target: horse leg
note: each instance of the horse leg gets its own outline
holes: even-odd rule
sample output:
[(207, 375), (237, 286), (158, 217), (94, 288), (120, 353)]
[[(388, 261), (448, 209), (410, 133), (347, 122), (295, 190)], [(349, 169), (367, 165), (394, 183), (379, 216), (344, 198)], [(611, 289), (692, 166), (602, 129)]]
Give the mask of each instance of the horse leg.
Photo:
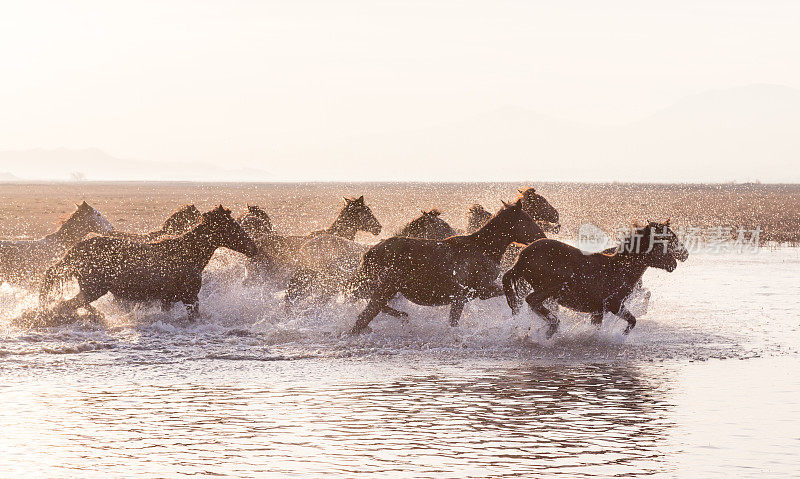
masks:
[(192, 299), (182, 301), (185, 305), (187, 313), (188, 320), (192, 322), (195, 321), (200, 312), (199, 304), (199, 300), (196, 296)]
[(363, 331), (377, 314), (385, 309), (388, 303), (400, 289), (384, 279), (375, 291), (363, 312), (358, 316), (357, 321), (351, 331), (354, 335)]
[(457, 326), (464, 309), (466, 302), (466, 298), (455, 298), (451, 304), (449, 315), (449, 323), (451, 327)]
[(548, 308), (544, 306), (543, 302), (551, 296), (552, 292), (532, 292), (525, 299), (531, 309), (546, 320), (548, 324), (547, 338), (552, 337), (557, 332), (559, 324), (559, 320)]
[(166, 299), (162, 299), (161, 302), (161, 308), (162, 312), (170, 312), (174, 304), (172, 300)]
[(202, 285), (202, 277), (199, 273), (196, 277), (188, 278), (184, 286), (184, 291), (180, 294), (179, 298), (186, 308), (189, 321), (194, 321), (200, 313), (199, 302), (198, 296)]
[(628, 323), (623, 333), (626, 335), (635, 327), (637, 321), (635, 316), (622, 304), (618, 312), (614, 313), (626, 320)]
[(65, 315), (77, 312), (77, 310), (88, 305), (88, 304), (82, 291), (79, 291), (77, 295), (71, 299), (67, 300), (60, 301), (57, 305), (53, 307), (53, 313), (60, 315)]
[(408, 317), (408, 313), (396, 309), (387, 305), (383, 307), (382, 312), (383, 312), (391, 316), (398, 318), (406, 318)]
[(636, 318), (625, 306), (622, 299), (615, 300), (606, 302), (605, 308), (617, 316), (627, 321), (627, 325), (623, 333), (626, 335), (635, 327), (637, 321)]
[(294, 305), (301, 299), (310, 295), (313, 284), (318, 275), (315, 271), (308, 269), (300, 269), (293, 275), (289, 281), (284, 298), (285, 302), (290, 305)]
[(603, 311), (596, 311), (591, 313), (591, 324), (595, 325), (599, 327), (602, 324), (604, 313)]

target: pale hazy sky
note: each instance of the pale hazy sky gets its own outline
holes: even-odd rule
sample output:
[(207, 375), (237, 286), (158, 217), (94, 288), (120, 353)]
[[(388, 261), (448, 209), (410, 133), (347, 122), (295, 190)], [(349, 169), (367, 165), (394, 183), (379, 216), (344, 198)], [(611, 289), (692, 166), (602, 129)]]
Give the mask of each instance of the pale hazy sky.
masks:
[[(245, 166), (265, 169), (276, 179), (321, 178), (330, 167), (325, 149), (362, 137), (385, 138), (399, 132), (453, 124), (509, 107), (593, 125), (619, 125), (637, 120), (692, 94), (760, 83), (800, 88), (800, 1), (481, 1), (282, 1), (25, 1), (3, 3), (0, 23), (0, 151), (36, 148), (97, 148), (117, 157), (155, 161), (200, 162), (234, 168)], [(342, 168), (353, 168), (352, 179), (404, 177), (397, 170), (384, 170), (379, 162), (359, 161), (350, 166), (345, 158)], [(444, 154), (443, 163), (459, 161)]]

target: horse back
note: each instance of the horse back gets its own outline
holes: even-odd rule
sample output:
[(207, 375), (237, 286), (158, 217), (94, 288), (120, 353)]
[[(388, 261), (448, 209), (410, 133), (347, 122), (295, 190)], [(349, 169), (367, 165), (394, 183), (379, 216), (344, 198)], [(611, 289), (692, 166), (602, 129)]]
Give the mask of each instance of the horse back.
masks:
[(516, 270), (532, 279), (547, 281), (566, 281), (581, 270), (588, 257), (580, 249), (559, 241), (545, 238), (533, 242), (522, 250), (514, 266)]

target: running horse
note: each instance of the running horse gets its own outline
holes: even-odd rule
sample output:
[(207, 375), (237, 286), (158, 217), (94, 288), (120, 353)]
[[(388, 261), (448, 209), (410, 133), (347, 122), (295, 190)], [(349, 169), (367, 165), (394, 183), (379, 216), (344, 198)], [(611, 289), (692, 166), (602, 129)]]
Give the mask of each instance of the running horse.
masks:
[(492, 216), (492, 214), (484, 208), (481, 204), (475, 203), (468, 209), (468, 217), (467, 234), (471, 234), (475, 232), (487, 223)]
[(544, 318), (548, 324), (548, 338), (558, 330), (559, 320), (543, 303), (552, 298), (560, 305), (577, 311), (591, 314), (593, 324), (601, 324), (605, 313), (610, 312), (626, 320), (625, 335), (636, 325), (636, 318), (624, 305), (625, 300), (637, 286), (647, 268), (652, 267), (672, 272), (677, 266), (677, 261), (685, 261), (688, 257), (688, 251), (670, 228), (668, 219), (665, 223), (650, 222), (647, 226), (636, 229), (624, 239), (616, 252), (611, 254), (604, 252), (589, 254), (565, 243), (550, 239), (538, 240), (523, 249), (513, 267), (503, 275), (502, 283), (507, 301), (514, 315), (521, 310), (522, 287), (527, 285), (525, 300), (533, 311)]
[[(325, 229), (316, 231), (304, 236), (294, 235), (268, 234), (255, 239), (260, 252), (246, 265), (246, 281), (263, 280), (272, 275), (289, 272), (292, 276), (289, 282), (303, 289), (315, 274), (314, 258), (324, 254), (327, 243), (340, 250), (348, 246), (357, 245), (354, 241), (356, 234), (361, 231), (378, 235), (383, 228), (365, 202), (363, 195), (358, 198), (344, 198), (345, 204), (329, 227)], [(288, 278), (281, 278), (282, 282)]]
[(291, 260), (297, 269), (288, 283), (285, 297), (287, 304), (292, 304), (316, 291), (320, 299), (324, 299), (343, 290), (358, 270), (363, 255), (369, 247), (354, 241), (357, 231), (364, 231), (378, 236), (383, 228), (365, 202), (364, 196), (354, 199), (345, 198), (345, 205), (332, 225), (325, 230), (314, 232), (292, 251)]
[(139, 242), (150, 242), (155, 241), (166, 236), (177, 236), (183, 234), (194, 226), (200, 218), (201, 214), (194, 204), (188, 204), (180, 207), (167, 218), (160, 229), (147, 233), (142, 234), (119, 231), (111, 231), (104, 234), (107, 236), (111, 236)]
[[(557, 210), (541, 195), (536, 192), (535, 188), (531, 187), (518, 190), (523, 209), (535, 220), (544, 231), (556, 233), (560, 230), (559, 215)], [(491, 217), (491, 213), (485, 210), (482, 205), (476, 203), (471, 206), (468, 212), (468, 221), (467, 232), (472, 233), (485, 224)]]
[(243, 229), (231, 216), (231, 212), (221, 206), (202, 214), (199, 222), (184, 234), (176, 237), (166, 237), (153, 243), (141, 243), (113, 237), (97, 236), (81, 241), (67, 252), (61, 260), (47, 270), (40, 292), (40, 309), (44, 309), (52, 293), (71, 278), (77, 279), (79, 290), (76, 296), (68, 300), (59, 302), (52, 310), (57, 314), (68, 314), (83, 308), (90, 312), (96, 312), (91, 303), (109, 292), (122, 299), (138, 301), (160, 300), (165, 310), (180, 301), (185, 305), (190, 319), (194, 319), (199, 312), (198, 294), (202, 284), (202, 272), (217, 248), (224, 247), (249, 256), (256, 254), (256, 245)]
[(247, 204), (247, 211), (238, 217), (237, 221), (253, 240), (257, 240), (276, 234), (269, 215), (263, 209), (256, 205), (251, 205)]
[(427, 306), (450, 305), (449, 317), (451, 326), (457, 325), (466, 302), (474, 298), (487, 299), (504, 294), (496, 281), (500, 271), (500, 258), (511, 243), (530, 243), (545, 236), (542, 230), (522, 208), (521, 199), (512, 204), (503, 203), (503, 208), (475, 233), (468, 235), (453, 236), (441, 241), (402, 237), (389, 238), (370, 248), (364, 256), (355, 294), (368, 297), (370, 302), (359, 316), (351, 332), (356, 333), (362, 332), (380, 311), (387, 311), (387, 304), (398, 292), (414, 303)]
[(13, 283), (35, 282), (39, 280), (49, 265), (56, 261), (70, 248), (91, 233), (106, 234), (114, 229), (112, 225), (96, 210), (83, 201), (69, 217), (63, 221), (57, 231), (37, 240), (16, 240), (0, 241), (0, 282), (5, 281)]
[(447, 222), (440, 217), (441, 213), (438, 209), (432, 209), (428, 211), (423, 210), (421, 215), (407, 224), (396, 236), (401, 236), (437, 240), (442, 240), (448, 237), (458, 234)]

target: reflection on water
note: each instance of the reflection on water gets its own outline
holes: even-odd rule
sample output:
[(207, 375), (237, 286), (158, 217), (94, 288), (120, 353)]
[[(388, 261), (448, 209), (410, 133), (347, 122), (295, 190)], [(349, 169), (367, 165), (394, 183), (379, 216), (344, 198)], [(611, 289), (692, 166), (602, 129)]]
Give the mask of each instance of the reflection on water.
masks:
[(233, 371), (221, 361), (209, 361), (174, 371), (166, 381), (155, 367), (119, 372), (118, 378), (54, 377), (41, 381), (36, 388), (16, 391), (12, 383), (3, 389), (4, 450), (11, 454), (5, 458), (16, 473), (46, 471), (48, 476), (73, 476), (79, 471), (95, 471), (98, 475), (203, 473), (253, 477), (265, 472), (306, 474), (338, 471), (344, 475), (383, 473), (391, 475), (454, 477), (521, 476), (537, 471), (574, 477), (594, 475), (649, 475), (667, 471), (661, 451), (670, 425), (664, 378), (645, 377), (636, 368), (611, 364), (529, 366), (496, 369), (477, 364), (471, 367), (422, 364), (407, 366), (397, 359), (374, 361), (346, 361), (322, 365), (308, 360), (277, 363), (243, 363)]
[(284, 312), (280, 296), (239, 285), (240, 267), (223, 255), (211, 263), (201, 295), (205, 317), (195, 324), (184, 323), (177, 308), (166, 314), (156, 306), (131, 306), (105, 298), (97, 302), (108, 322), (32, 329), (16, 327), (11, 320), (36, 300), (36, 293), (0, 284), (0, 477), (171, 476), (195, 474), (258, 477), (273, 475), (319, 476), (336, 471), (342, 476), (475, 477), (523, 476), (544, 477), (799, 477), (800, 467), (794, 453), (800, 446), (800, 329), (797, 322), (800, 292), (796, 276), (800, 250), (784, 249), (751, 256), (697, 256), (673, 273), (653, 272), (644, 278), (654, 297), (632, 335), (623, 338), (613, 317), (598, 332), (579, 316), (563, 314), (563, 331), (549, 342), (536, 330), (543, 322), (524, 314), (512, 318), (502, 298), (470, 304), (458, 328), (447, 326), (446, 309), (401, 305), (411, 313), (408, 322), (379, 316), (372, 333), (354, 338), (346, 334), (361, 305), (337, 302), (296, 314)]

